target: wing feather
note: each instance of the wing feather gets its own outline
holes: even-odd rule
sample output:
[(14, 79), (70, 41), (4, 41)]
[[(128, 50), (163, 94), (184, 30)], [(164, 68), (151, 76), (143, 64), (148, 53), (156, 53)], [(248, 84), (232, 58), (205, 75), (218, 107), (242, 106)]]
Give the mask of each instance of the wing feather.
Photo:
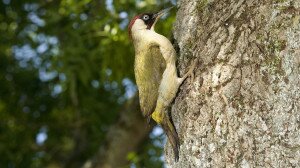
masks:
[(143, 51), (137, 54), (135, 60), (135, 77), (139, 92), (140, 106), (144, 116), (148, 117), (152, 114), (155, 109), (156, 103), (157, 102), (159, 86), (162, 78), (163, 73), (166, 67), (166, 63), (162, 55), (158, 46), (152, 46), (148, 52), (147, 51)]

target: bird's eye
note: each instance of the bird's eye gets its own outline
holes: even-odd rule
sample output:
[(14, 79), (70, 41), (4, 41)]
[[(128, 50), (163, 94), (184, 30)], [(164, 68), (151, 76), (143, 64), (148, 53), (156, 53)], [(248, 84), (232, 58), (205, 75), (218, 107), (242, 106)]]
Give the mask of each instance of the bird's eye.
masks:
[(149, 19), (149, 15), (144, 15), (143, 18), (143, 20), (148, 20)]

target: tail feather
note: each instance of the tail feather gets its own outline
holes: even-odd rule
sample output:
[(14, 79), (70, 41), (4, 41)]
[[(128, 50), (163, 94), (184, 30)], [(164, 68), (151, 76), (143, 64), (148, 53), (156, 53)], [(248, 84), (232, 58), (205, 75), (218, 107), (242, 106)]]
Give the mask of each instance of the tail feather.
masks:
[(179, 138), (175, 128), (169, 119), (169, 118), (165, 119), (164, 119), (162, 123), (161, 124), (161, 125), (165, 132), (172, 147), (174, 154), (176, 163), (179, 159), (179, 150), (180, 146), (179, 142)]

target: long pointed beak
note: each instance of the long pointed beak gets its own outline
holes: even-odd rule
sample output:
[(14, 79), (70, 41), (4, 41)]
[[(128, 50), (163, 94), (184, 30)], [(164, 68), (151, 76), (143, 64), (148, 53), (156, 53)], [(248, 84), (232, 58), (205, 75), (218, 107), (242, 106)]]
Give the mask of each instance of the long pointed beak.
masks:
[(160, 11), (153, 15), (153, 19), (154, 17), (156, 21), (157, 20), (162, 16), (171, 10), (174, 6), (167, 8)]

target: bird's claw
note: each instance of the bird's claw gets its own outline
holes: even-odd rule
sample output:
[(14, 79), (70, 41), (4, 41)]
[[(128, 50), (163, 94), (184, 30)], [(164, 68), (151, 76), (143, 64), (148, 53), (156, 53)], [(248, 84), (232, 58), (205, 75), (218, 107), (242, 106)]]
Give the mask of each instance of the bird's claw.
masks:
[(192, 63), (192, 65), (189, 71), (190, 75), (191, 79), (190, 77), (191, 82), (194, 81), (195, 76), (194, 71), (196, 67), (197, 61), (198, 60), (193, 60)]
[(147, 117), (147, 123), (150, 128), (150, 125), (151, 117), (149, 117), (151, 116)]
[(190, 82), (191, 80), (191, 82), (194, 81), (194, 71), (197, 64), (197, 60), (193, 60), (195, 61), (192, 61), (192, 65), (189, 70), (184, 76), (183, 79), (187, 78), (189, 75), (191, 78)]

